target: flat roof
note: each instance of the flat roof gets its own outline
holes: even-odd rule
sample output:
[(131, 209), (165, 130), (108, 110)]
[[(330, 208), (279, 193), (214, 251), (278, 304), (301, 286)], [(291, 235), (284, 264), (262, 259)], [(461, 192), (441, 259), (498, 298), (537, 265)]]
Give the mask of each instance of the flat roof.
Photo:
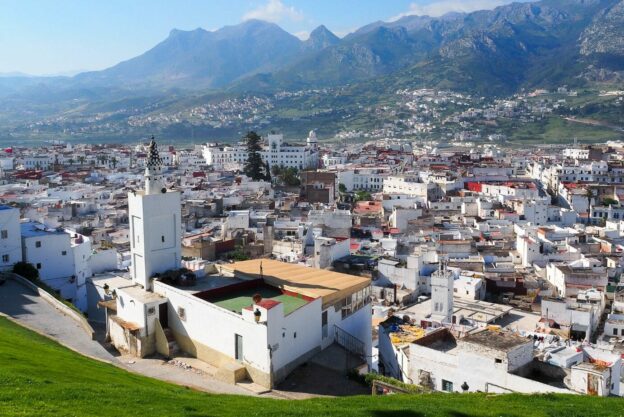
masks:
[(255, 259), (221, 266), (223, 270), (232, 272), (237, 278), (246, 279), (256, 279), (261, 278), (267, 283), (278, 288), (313, 298), (322, 298), (323, 306), (331, 305), (356, 292), (371, 285), (371, 279), (363, 277), (314, 268), (267, 259)]
[(504, 351), (510, 351), (517, 347), (525, 345), (532, 342), (526, 338), (510, 333), (486, 329), (482, 331), (468, 335), (461, 339), (461, 342), (466, 343), (474, 344), (491, 348)]
[(45, 236), (55, 234), (65, 234), (64, 230), (49, 228), (40, 223), (32, 221), (20, 223), (21, 233), (22, 237), (30, 237)]
[(274, 287), (261, 283), (260, 285), (250, 288), (239, 288), (213, 296), (199, 297), (205, 300), (230, 311), (241, 314), (243, 309), (250, 307), (254, 303), (252, 298), (256, 294), (261, 294), (263, 303), (269, 300), (282, 304), (286, 316), (309, 302), (304, 297), (298, 297), (297, 294), (291, 294), (285, 293)]

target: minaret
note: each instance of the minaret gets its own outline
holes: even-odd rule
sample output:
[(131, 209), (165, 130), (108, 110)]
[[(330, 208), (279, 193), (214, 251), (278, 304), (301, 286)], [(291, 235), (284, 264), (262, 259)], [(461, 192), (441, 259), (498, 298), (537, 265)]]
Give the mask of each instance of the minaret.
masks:
[(431, 297), (432, 305), (431, 318), (436, 321), (443, 323), (451, 323), (453, 314), (453, 303), (454, 281), (453, 273), (448, 268), (445, 259), (441, 259), (439, 269), (432, 274), (431, 279), (431, 283), (432, 293)]
[(159, 156), (156, 141), (152, 138), (149, 147), (145, 172), (145, 190), (128, 192), (128, 202), (132, 264), (131, 274), (134, 282), (142, 286), (147, 290), (152, 290), (152, 279), (156, 273), (161, 273), (171, 269), (179, 269), (181, 264), (181, 204), (179, 191), (166, 189), (162, 175), (162, 161)]
[(315, 149), (317, 148), (318, 142), (315, 130), (311, 130), (309, 133), (306, 143), (310, 148)]

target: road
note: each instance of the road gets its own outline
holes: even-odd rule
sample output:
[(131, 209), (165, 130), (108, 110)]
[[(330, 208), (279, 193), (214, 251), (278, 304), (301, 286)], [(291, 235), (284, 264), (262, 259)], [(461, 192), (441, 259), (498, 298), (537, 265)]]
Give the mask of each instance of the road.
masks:
[(19, 322), (42, 333), (83, 354), (117, 364), (118, 360), (99, 343), (92, 340), (77, 322), (54, 307), (29, 289), (14, 280), (9, 279), (0, 288), (0, 312), (12, 317)]

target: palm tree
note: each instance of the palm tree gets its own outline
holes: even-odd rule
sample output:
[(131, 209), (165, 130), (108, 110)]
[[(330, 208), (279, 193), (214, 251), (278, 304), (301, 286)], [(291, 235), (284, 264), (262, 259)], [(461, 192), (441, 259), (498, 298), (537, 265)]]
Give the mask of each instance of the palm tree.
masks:
[(116, 168), (118, 161), (116, 157), (114, 155), (111, 159), (111, 163), (113, 167), (113, 169), (117, 169)]
[(68, 161), (70, 165), (73, 165), (74, 164), (74, 160), (73, 158), (69, 158)]
[(78, 160), (81, 166), (83, 165), (86, 159), (86, 157), (82, 155), (80, 155), (79, 157), (78, 155)]

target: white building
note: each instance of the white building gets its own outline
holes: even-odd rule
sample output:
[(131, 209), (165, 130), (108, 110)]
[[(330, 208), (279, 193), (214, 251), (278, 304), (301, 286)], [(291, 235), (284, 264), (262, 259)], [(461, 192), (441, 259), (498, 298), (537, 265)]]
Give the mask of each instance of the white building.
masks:
[(445, 328), (441, 328), (409, 344), (409, 353), (408, 372), (410, 380), (414, 383), (429, 387), (437, 391), (455, 392), (518, 393), (570, 393), (568, 389), (559, 388), (522, 376), (529, 373), (533, 360), (533, 342), (518, 335), (495, 331), (485, 330), (457, 339)]
[(5, 205), (0, 205), (0, 270), (5, 270), (9, 269), (17, 262), (22, 261), (22, 250), (20, 238), (20, 226), (19, 219), (20, 213), (19, 209), (10, 207)]
[(390, 167), (364, 167), (362, 168), (351, 168), (338, 170), (337, 177), (339, 184), (344, 184), (347, 192), (358, 191), (378, 192), (382, 190), (384, 185), (384, 178), (388, 177), (390, 173)]
[(40, 279), (60, 294), (65, 299), (72, 302), (83, 311), (87, 310), (86, 289), (86, 279), (91, 276), (89, 261), (92, 255), (90, 238), (67, 230), (49, 228), (40, 223), (28, 221), (21, 223), (21, 246), (23, 261), (30, 263), (38, 270)]
[[(283, 135), (279, 134), (269, 134), (267, 137), (267, 144), (263, 146), (261, 153), (262, 160), (271, 167), (276, 166), (291, 167), (300, 170), (317, 168), (319, 164), (319, 154), (316, 135), (312, 130), (308, 137), (305, 145), (299, 145), (289, 144), (283, 141)], [(203, 153), (206, 163), (216, 169), (241, 169), (246, 162), (248, 157), (246, 145), (220, 146), (213, 144), (204, 145)]]
[(145, 173), (145, 190), (128, 192), (128, 202), (133, 279), (146, 289), (151, 289), (151, 279), (155, 273), (161, 273), (171, 269), (180, 269), (181, 251), (180, 245), (182, 228), (181, 223), (181, 213), (180, 192), (165, 189), (162, 173), (162, 163), (155, 143), (152, 139), (147, 159)]

